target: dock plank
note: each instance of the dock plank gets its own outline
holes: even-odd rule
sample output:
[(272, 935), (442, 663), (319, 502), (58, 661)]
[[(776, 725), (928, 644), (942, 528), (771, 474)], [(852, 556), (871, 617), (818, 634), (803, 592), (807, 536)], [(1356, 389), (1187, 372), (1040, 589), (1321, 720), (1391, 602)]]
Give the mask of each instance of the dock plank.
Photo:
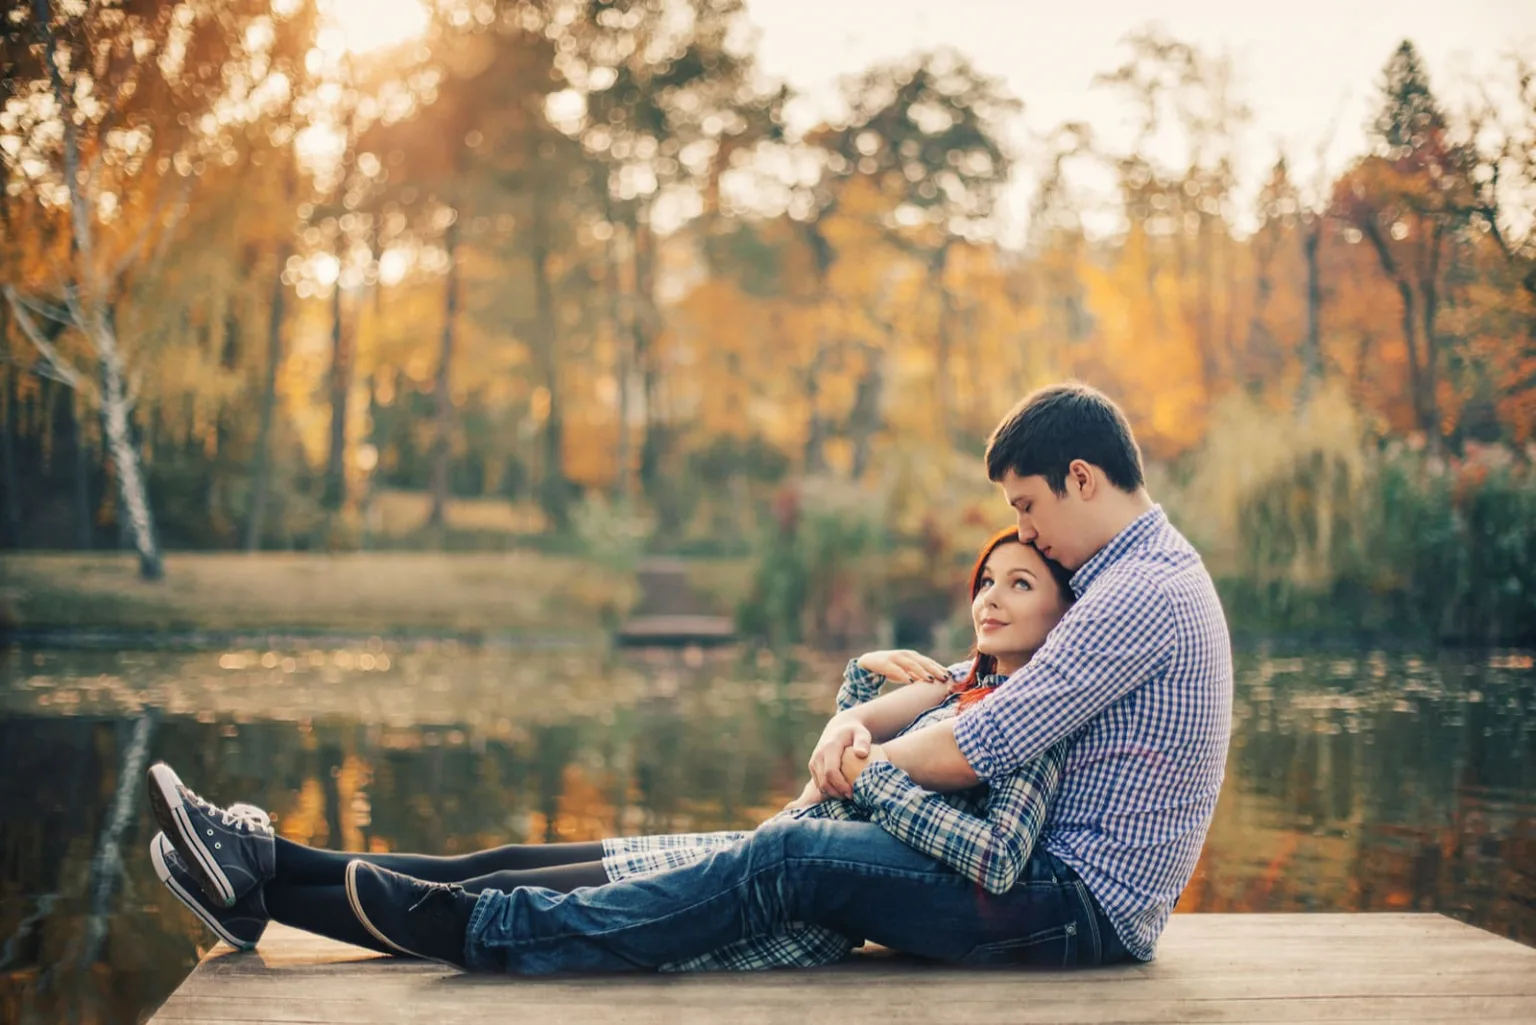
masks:
[(481, 1024), (487, 1020), (698, 1025), (729, 1019), (732, 1025), (836, 1023), (840, 1025), (1039, 1023), (1043, 1025), (1147, 1025), (1151, 1023), (1536, 1022), (1536, 951), (1442, 916), (1400, 914), (1180, 915), (1171, 920), (1154, 963), (1054, 972), (938, 967), (879, 951), (825, 969), (740, 974), (571, 976), (526, 978), (463, 975), (436, 965), (392, 959), (274, 924), (254, 953), (238, 954), (221, 945), (208, 955), (152, 1019), (150, 1025), (280, 1023), (291, 1025), (372, 1025), (429, 1021), (436, 1025)]

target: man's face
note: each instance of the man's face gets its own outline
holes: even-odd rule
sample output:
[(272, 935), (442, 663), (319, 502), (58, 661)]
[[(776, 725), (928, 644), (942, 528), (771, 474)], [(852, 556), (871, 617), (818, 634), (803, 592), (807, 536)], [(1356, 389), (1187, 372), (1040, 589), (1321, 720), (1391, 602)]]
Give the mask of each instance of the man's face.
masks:
[(1000, 482), (1006, 499), (1015, 512), (1019, 537), (1026, 543), (1032, 543), (1039, 552), (1071, 570), (1079, 568), (1090, 554), (1081, 514), (1081, 502), (1070, 474), (1066, 483), (1067, 493), (1064, 497), (1055, 495), (1042, 475), (1021, 477), (1009, 469)]

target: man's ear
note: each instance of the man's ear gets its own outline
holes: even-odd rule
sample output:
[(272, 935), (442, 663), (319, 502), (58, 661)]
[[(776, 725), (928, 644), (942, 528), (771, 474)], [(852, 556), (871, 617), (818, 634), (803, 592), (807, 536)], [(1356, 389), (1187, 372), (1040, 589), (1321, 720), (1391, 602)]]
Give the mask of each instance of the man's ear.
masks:
[(1080, 498), (1085, 501), (1090, 500), (1095, 496), (1099, 482), (1093, 466), (1082, 459), (1075, 459), (1069, 464), (1068, 473), (1068, 480), (1075, 482)]

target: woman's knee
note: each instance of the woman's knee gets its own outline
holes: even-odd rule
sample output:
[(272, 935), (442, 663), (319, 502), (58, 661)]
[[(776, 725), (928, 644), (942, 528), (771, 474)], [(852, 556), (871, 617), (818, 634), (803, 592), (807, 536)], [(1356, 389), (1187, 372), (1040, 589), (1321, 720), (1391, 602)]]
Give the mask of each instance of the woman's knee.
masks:
[(873, 823), (842, 820), (785, 817), (768, 821), (753, 833), (752, 843), (763, 843), (764, 852), (782, 861), (852, 858), (890, 835)]

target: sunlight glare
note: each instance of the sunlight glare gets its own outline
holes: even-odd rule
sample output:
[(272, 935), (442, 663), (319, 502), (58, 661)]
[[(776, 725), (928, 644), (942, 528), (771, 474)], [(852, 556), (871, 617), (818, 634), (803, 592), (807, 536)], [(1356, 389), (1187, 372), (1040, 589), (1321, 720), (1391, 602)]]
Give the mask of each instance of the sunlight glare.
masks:
[(395, 46), (421, 34), (427, 24), (427, 11), (420, 0), (330, 0), (326, 5), (326, 22), (337, 31), (322, 34), (321, 46), (330, 57), (339, 57), (344, 52), (359, 54)]

